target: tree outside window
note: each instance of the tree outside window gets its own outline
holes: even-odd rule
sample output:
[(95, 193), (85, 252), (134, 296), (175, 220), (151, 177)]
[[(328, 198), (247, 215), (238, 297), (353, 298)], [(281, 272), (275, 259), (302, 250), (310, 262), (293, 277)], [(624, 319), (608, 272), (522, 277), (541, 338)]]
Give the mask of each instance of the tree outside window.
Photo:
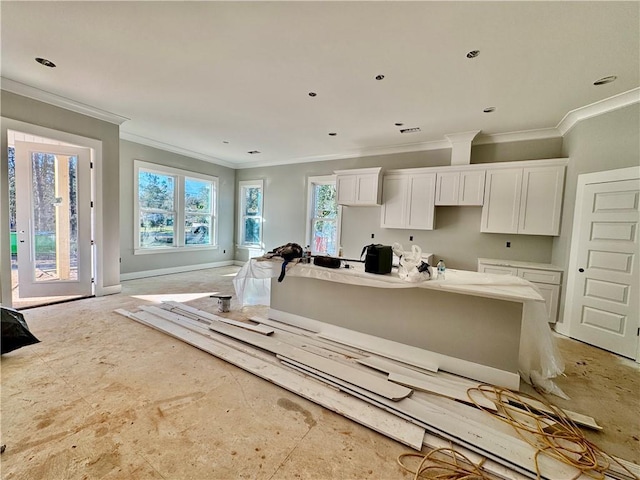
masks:
[(263, 203), (263, 183), (261, 179), (257, 181), (243, 181), (239, 182), (239, 203), (240, 209), (239, 228), (239, 242), (241, 246), (256, 247), (260, 247), (262, 243)]
[(310, 236), (310, 246), (313, 254), (337, 255), (339, 246), (339, 207), (337, 203), (336, 188), (335, 177), (311, 177), (309, 180), (310, 208)]
[(188, 172), (164, 166), (135, 161), (135, 166), (137, 173), (137, 250), (161, 251), (167, 247), (215, 246), (217, 178)]

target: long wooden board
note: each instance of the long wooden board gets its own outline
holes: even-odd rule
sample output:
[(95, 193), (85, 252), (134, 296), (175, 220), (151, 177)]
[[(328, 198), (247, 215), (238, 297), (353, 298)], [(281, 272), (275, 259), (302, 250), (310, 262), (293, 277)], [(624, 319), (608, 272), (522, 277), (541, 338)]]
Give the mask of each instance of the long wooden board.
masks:
[(177, 310), (191, 314), (210, 321), (220, 322), (242, 328), (265, 335), (270, 335), (274, 330), (263, 325), (256, 325), (225, 318), (178, 302), (171, 301), (163, 302), (163, 304)]
[[(396, 401), (409, 396), (413, 390), (389, 381), (332, 360), (308, 352), (279, 341), (276, 339), (222, 323), (212, 322), (208, 329), (226, 335), (277, 355), (281, 355), (338, 377), (348, 382), (357, 384), (388, 399)], [(170, 321), (174, 313), (152, 306), (148, 306), (143, 309)]]
[(241, 352), (199, 333), (195, 332), (148, 312), (132, 313), (118, 308), (116, 312), (175, 338), (273, 383), (384, 435), (417, 450), (421, 450), (424, 439), (424, 429), (356, 398), (325, 386), (311, 379), (307, 379), (282, 367)]
[[(461, 390), (437, 383), (434, 378), (419, 379), (396, 373), (390, 373), (388, 376), (389, 381), (414, 389), (443, 396), (453, 399), (466, 402), (471, 402), (465, 390)], [(481, 406), (490, 410), (497, 411), (495, 403), (483, 397), (479, 397), (474, 399)]]
[[(519, 437), (508, 426), (477, 409), (442, 398), (435, 397), (432, 402), (423, 398), (419, 402), (410, 397), (397, 402), (391, 402), (381, 397), (375, 397), (370, 394), (365, 395), (377, 405), (399, 413), (415, 422), (433, 434), (441, 436), (501, 463), (531, 478), (536, 478), (535, 465), (535, 449)], [(550, 457), (540, 456), (538, 460), (543, 478), (550, 480), (571, 479), (577, 475), (577, 470)], [(303, 366), (293, 364), (297, 367), (337, 385), (346, 392), (351, 393), (362, 398), (362, 391), (323, 373)], [(495, 423), (495, 429), (490, 425)]]

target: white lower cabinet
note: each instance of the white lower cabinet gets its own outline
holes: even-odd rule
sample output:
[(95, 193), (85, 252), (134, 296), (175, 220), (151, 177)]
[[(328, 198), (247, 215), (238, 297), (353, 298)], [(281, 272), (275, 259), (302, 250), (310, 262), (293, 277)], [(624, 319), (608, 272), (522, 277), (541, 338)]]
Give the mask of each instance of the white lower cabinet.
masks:
[(389, 228), (425, 230), (432, 230), (434, 225), (434, 206), (436, 173), (391, 173), (384, 176), (383, 183), (383, 204), (381, 210), (381, 228)]
[(503, 274), (517, 276), (530, 281), (537, 287), (541, 295), (545, 300), (547, 316), (550, 323), (555, 323), (557, 320), (559, 300), (560, 286), (562, 278), (562, 271), (554, 266), (546, 264), (539, 264), (528, 262), (522, 262), (480, 258), (478, 261), (478, 272), (494, 274)]

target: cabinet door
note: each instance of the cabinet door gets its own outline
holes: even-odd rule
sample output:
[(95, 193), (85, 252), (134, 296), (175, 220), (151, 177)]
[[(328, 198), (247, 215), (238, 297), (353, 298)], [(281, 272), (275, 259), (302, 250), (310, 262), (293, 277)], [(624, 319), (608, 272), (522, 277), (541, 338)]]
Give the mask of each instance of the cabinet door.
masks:
[(365, 174), (363, 175), (357, 175), (355, 194), (355, 205), (361, 204), (374, 205), (379, 203), (378, 198), (378, 174)]
[(419, 174), (410, 176), (408, 182), (407, 222), (406, 223), (406, 228), (413, 229), (432, 230), (434, 222), (434, 201), (436, 178), (436, 173), (429, 174)]
[(381, 210), (381, 227), (386, 228), (405, 228), (406, 218), (407, 191), (408, 181), (408, 176), (385, 176), (383, 180), (383, 204)]
[(459, 201), (460, 172), (438, 172), (436, 178), (436, 190), (435, 205), (458, 205)]
[(341, 205), (353, 205), (356, 200), (356, 189), (357, 175), (340, 175), (336, 177), (337, 199), (337, 203)]
[(471, 205), (482, 206), (484, 201), (485, 175), (485, 171), (460, 171), (458, 204), (460, 205), (473, 206)]
[(561, 205), (564, 181), (564, 166), (556, 167), (532, 167), (523, 169), (522, 190), (518, 228), (518, 233), (537, 235), (559, 235)]
[(487, 170), (486, 174), (485, 189), (485, 199), (482, 211), (481, 232), (494, 233), (517, 233), (520, 203), (523, 168), (509, 168), (504, 169)]
[(547, 314), (548, 322), (553, 323), (557, 321), (558, 304), (559, 292), (559, 285), (539, 284), (536, 283), (535, 285), (538, 289), (541, 295), (545, 300), (545, 305)]
[(513, 267), (492, 265), (480, 264), (478, 270), (478, 271), (482, 273), (497, 274), (503, 274), (508, 275), (517, 276), (517, 268)]

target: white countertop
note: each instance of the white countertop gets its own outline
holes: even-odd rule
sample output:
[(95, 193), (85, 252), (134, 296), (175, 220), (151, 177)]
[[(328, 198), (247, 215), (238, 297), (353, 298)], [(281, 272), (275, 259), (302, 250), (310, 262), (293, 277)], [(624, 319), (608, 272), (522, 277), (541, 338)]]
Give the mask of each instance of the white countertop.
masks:
[(380, 275), (365, 272), (363, 263), (350, 263), (350, 268), (331, 269), (310, 264), (292, 264), (287, 270), (287, 276), (311, 278), (348, 284), (384, 288), (423, 288), (476, 296), (521, 302), (530, 301), (537, 301), (544, 302), (544, 299), (532, 283), (519, 277), (482, 273), (460, 270), (446, 269), (445, 280), (431, 280), (415, 283), (408, 282), (399, 278), (395, 268), (390, 274)]

